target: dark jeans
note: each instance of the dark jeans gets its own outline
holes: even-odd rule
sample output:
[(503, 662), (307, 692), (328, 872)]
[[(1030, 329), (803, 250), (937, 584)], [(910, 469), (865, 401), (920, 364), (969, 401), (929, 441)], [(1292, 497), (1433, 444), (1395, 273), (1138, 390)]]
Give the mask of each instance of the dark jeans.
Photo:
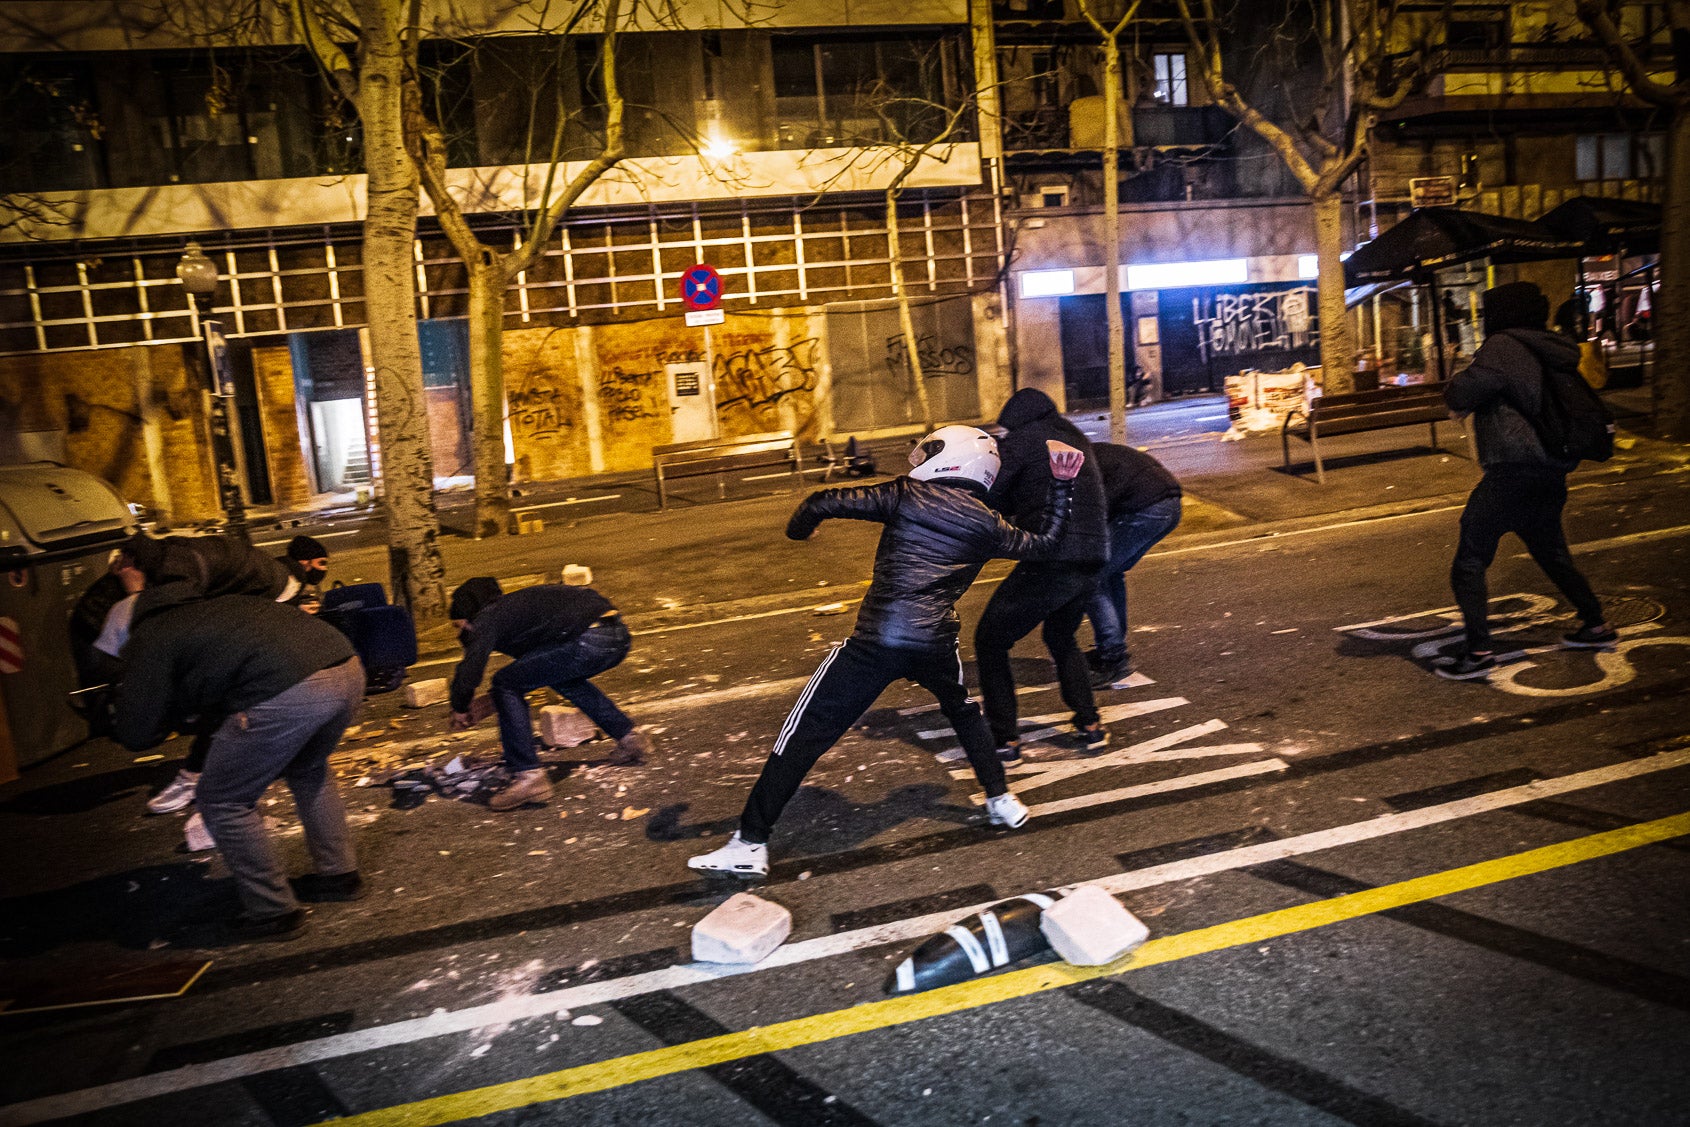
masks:
[(612, 739), (619, 739), (635, 728), (633, 722), (589, 679), (619, 664), (630, 650), (630, 635), (619, 617), (600, 620), (573, 640), (532, 650), (499, 670), (491, 679), (491, 695), (497, 711), (505, 766), (514, 773), (540, 768), (526, 693), (548, 686), (576, 706)]
[(196, 796), (197, 806), (232, 876), (247, 916), (261, 917), (284, 914), (298, 907), (278, 854), (256, 806), (266, 789), (280, 777), (291, 790), (316, 872), (331, 876), (357, 869), (343, 806), (326, 761), (363, 701), (364, 670), (356, 657), (314, 674), (281, 694), (226, 718), (211, 738)]
[(1075, 564), (1021, 562), (1011, 571), (985, 607), (975, 633), (976, 658), (986, 716), (992, 735), (1000, 746), (1018, 736), (1018, 705), (1009, 653), (1017, 642), (1042, 622), (1042, 637), (1056, 665), (1062, 700), (1074, 713), (1074, 724), (1089, 728), (1100, 722), (1091, 687), (1091, 671), (1075, 638), (1094, 585), (1095, 568)]
[(1564, 476), (1551, 470), (1540, 470), (1529, 467), (1505, 467), (1488, 469), (1469, 497), (1461, 518), (1459, 542), (1451, 569), (1451, 586), (1463, 616), (1468, 651), (1490, 651), (1486, 574), (1503, 535), (1513, 531), (1524, 543), (1533, 559), (1573, 606), (1585, 624), (1598, 625), (1606, 619), (1599, 601), (1573, 562), (1562, 525), (1562, 513), (1568, 495)]
[(829, 653), (804, 688), (748, 798), (739, 826), (742, 840), (766, 844), (776, 820), (816, 761), (858, 720), (885, 688), (898, 679), (909, 678), (933, 694), (956, 733), (987, 796), (995, 797), (1007, 792), (1003, 770), (980, 710), (967, 693), (959, 653), (888, 647), (853, 637)]
[(1182, 514), (1181, 497), (1171, 497), (1154, 503), (1142, 510), (1120, 514), (1109, 522), (1110, 557), (1099, 576), (1095, 590), (1086, 607), (1086, 615), (1091, 623), (1099, 659), (1104, 662), (1121, 661), (1127, 656), (1127, 597), (1124, 576), (1148, 551), (1178, 525)]

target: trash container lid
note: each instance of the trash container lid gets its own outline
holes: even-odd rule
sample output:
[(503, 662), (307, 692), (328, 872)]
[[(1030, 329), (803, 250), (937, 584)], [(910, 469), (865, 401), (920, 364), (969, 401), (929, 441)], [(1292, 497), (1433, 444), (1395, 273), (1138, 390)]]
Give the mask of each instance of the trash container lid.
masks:
[(111, 485), (88, 472), (43, 462), (0, 467), (0, 566), (9, 558), (27, 558), (64, 549), (122, 541), (132, 531), (136, 523), (126, 504)]

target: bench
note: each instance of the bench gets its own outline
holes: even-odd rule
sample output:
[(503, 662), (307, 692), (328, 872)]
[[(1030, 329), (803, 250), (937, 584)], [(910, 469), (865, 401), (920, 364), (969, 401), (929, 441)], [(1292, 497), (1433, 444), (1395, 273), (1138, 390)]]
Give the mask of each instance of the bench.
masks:
[(1443, 397), (1444, 383), (1403, 387), (1385, 387), (1375, 390), (1318, 397), (1287, 414), (1282, 427), (1282, 450), (1286, 469), (1291, 465), (1289, 438), (1296, 437), (1309, 443), (1312, 449), (1319, 483), (1324, 485), (1324, 468), (1319, 442), (1320, 438), (1414, 425), (1428, 425), (1432, 449), (1440, 451), (1436, 429), (1438, 422), (1450, 422), (1450, 413)]
[[(793, 433), (784, 431), (661, 445), (653, 447), (653, 467), (660, 510), (666, 507), (667, 482), (675, 479), (719, 475), (730, 471), (784, 466), (795, 477), (803, 472), (802, 456)], [(725, 482), (718, 480), (719, 496), (725, 497)]]

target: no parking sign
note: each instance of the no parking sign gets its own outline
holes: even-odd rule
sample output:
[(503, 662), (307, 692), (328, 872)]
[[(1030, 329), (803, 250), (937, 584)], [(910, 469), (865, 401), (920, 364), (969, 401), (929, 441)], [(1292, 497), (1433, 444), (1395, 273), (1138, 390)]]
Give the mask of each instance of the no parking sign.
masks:
[(722, 285), (720, 275), (712, 265), (700, 263), (693, 266), (683, 273), (681, 281), (681, 300), (689, 311), (715, 310), (720, 305)]

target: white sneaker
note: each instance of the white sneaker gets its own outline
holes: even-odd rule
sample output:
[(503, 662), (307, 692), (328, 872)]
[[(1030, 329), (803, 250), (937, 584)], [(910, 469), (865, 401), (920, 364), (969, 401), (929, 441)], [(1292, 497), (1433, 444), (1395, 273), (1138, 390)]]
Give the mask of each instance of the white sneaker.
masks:
[(147, 802), (147, 809), (154, 814), (163, 814), (172, 813), (185, 808), (194, 801), (197, 785), (200, 775), (180, 768), (174, 779), (162, 791)]
[(736, 831), (726, 845), (712, 852), (693, 857), (688, 861), (688, 867), (696, 871), (724, 873), (747, 879), (766, 877), (769, 870), (767, 845), (745, 842)]
[(215, 842), (206, 826), (202, 814), (196, 810), (189, 818), (184, 826), (184, 831), (186, 846), (190, 852), (208, 851), (216, 848)]
[(1023, 802), (1011, 792), (989, 798), (987, 802), (988, 819), (991, 824), (1004, 826), (1008, 828), (1019, 828), (1029, 819), (1030, 811)]

